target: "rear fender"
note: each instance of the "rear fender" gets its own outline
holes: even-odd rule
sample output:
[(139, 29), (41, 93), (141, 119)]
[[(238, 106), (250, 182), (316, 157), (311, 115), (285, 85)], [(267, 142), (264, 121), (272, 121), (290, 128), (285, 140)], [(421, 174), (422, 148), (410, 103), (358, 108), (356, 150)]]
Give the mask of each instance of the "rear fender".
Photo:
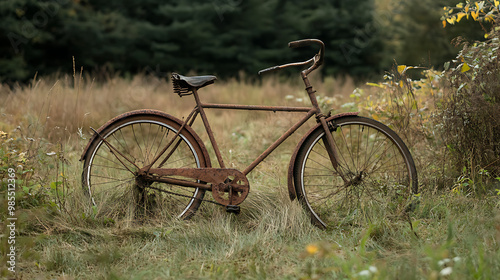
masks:
[[(306, 139), (317, 129), (321, 129), (321, 125), (322, 124), (318, 123), (305, 134), (302, 138), (298, 145), (297, 145), (291, 158), (288, 170), (288, 188), (290, 199), (293, 200), (297, 197), (294, 182), (294, 178), (293, 173), (295, 165), (295, 162), (298, 152), (303, 145)], [(326, 122), (342, 118), (348, 116), (357, 116), (360, 112), (348, 112), (346, 113), (339, 113), (327, 118)]]
[[(80, 161), (84, 161), (88, 154), (89, 148), (94, 141), (96, 141), (97, 135), (116, 122), (120, 121), (126, 118), (131, 116), (142, 115), (146, 116), (149, 115), (153, 115), (160, 116), (164, 118), (168, 119), (176, 123), (180, 126), (185, 122), (175, 117), (163, 112), (158, 110), (146, 109), (137, 110), (128, 112), (117, 116), (107, 122), (98, 129), (96, 134), (95, 132), (87, 144), (81, 156)], [(207, 150), (203, 142), (193, 129), (188, 125), (186, 124), (183, 129), (193, 136), (200, 146), (202, 150), (205, 161), (206, 167), (211, 167), (211, 163), (209, 155)]]

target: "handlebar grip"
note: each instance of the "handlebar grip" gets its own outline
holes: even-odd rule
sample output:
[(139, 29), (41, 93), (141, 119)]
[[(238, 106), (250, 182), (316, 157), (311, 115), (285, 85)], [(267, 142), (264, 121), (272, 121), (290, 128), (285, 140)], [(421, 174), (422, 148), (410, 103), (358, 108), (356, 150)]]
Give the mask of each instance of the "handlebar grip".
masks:
[(304, 40), (300, 40), (289, 42), (288, 46), (290, 47), (288, 48), (296, 48), (308, 46), (314, 43), (316, 43), (311, 39), (302, 39)]
[(281, 67), (279, 66), (272, 66), (274, 67), (270, 67), (259, 71), (258, 74), (261, 75), (262, 73), (274, 71), (281, 69)]

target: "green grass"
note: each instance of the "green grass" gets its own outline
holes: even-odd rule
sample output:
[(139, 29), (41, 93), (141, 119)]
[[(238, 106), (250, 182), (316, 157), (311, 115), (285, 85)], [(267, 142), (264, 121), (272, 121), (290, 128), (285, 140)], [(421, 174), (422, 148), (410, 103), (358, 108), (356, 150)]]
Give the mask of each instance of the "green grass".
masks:
[(466, 198), (452, 196), (424, 197), (412, 220), (414, 233), (404, 221), (383, 220), (366, 228), (342, 228), (323, 231), (311, 226), (299, 204), (289, 201), (284, 193), (265, 193), (256, 191), (243, 206), (243, 213), (238, 216), (227, 214), (217, 208), (207, 209), (190, 221), (167, 221), (154, 225), (137, 225), (129, 227), (105, 227), (96, 223), (78, 227), (62, 221), (63, 217), (47, 218), (42, 222), (47, 230), (23, 232), (35, 241), (27, 251), (37, 252), (22, 261), (22, 277), (29, 278), (35, 276), (45, 278), (64, 275), (77, 279), (246, 279), (293, 279), (302, 278), (347, 279), (358, 278), (360, 272), (372, 266), (377, 270), (372, 279), (436, 279), (445, 266), (438, 263), (452, 260), (447, 265), (453, 268), (453, 273), (446, 279), (494, 279), (500, 271), (499, 259), (500, 219), (496, 201), (490, 200), (472, 201)]
[[(380, 217), (366, 227), (344, 225), (328, 230), (321, 230), (313, 226), (297, 201), (290, 201), (287, 189), (287, 170), (292, 150), (307, 128), (298, 132), (249, 175), (251, 190), (240, 215), (233, 215), (212, 204), (203, 204), (194, 218), (188, 221), (172, 220), (152, 220), (140, 223), (132, 221), (112, 221), (96, 216), (86, 206), (80, 183), (82, 163), (78, 161), (89, 137), (88, 126), (96, 128), (114, 116), (132, 109), (149, 108), (159, 109), (179, 117), (187, 115), (192, 105), (190, 97), (179, 99), (165, 82), (139, 76), (130, 81), (116, 78), (100, 85), (84, 78), (75, 88), (70, 79), (62, 77), (57, 83), (50, 79), (36, 81), (29, 87), (12, 90), (0, 89), (5, 105), (0, 108), (0, 131), (8, 133), (0, 138), (2, 176), (0, 214), (4, 222), (7, 200), (4, 168), (15, 167), (18, 175), (16, 200), (23, 209), (16, 209), (18, 218), (16, 275), (9, 275), (5, 268), (6, 235), (2, 233), (2, 261), (0, 276), (21, 279), (496, 279), (500, 272), (500, 210), (498, 196), (478, 197), (450, 191), (454, 185), (444, 187), (433, 184), (441, 174), (421, 172), (422, 191), (417, 209), (408, 217)], [(210, 111), (209, 116), (227, 166), (242, 169), (300, 116), (269, 113), (256, 114)], [(296, 98), (304, 97), (299, 84), (284, 84), (270, 78), (259, 85), (231, 81), (218, 83), (201, 91), (202, 97), (210, 102), (235, 102), (245, 104), (278, 104), (298, 105), (302, 102), (284, 97), (291, 94)], [(338, 84), (341, 94), (328, 97), (335, 101), (334, 108), (337, 113), (344, 103), (351, 102), (349, 94), (352, 90)], [(415, 150), (414, 155), (424, 168), (434, 160), (428, 151)], [(319, 90), (333, 90), (332, 79), (323, 82), (315, 80)], [(203, 136), (199, 125), (194, 128)], [(450, 276), (439, 275), (449, 271)]]

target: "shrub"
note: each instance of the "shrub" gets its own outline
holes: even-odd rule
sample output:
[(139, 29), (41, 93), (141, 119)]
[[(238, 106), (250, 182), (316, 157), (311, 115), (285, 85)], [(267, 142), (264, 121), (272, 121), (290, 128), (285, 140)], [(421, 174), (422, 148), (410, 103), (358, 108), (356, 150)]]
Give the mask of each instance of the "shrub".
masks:
[(447, 146), (454, 160), (455, 167), (460, 171), (465, 167), (468, 173), (473, 177), (481, 170), (489, 170), (494, 177), (500, 175), (500, 147), (499, 143), (500, 135), (500, 62), (498, 58), (500, 54), (500, 34), (497, 30), (489, 34), (490, 39), (485, 42), (470, 44), (466, 43), (454, 62), (456, 66), (448, 69), (444, 73), (446, 83), (445, 88), (442, 108), (437, 115), (439, 121), (442, 125), (442, 132)]
[[(451, 153), (456, 170), (461, 170), (462, 175), (474, 179), (478, 176), (492, 178), (500, 176), (500, 147), (499, 143), (500, 133), (500, 106), (499, 102), (500, 94), (500, 85), (499, 81), (500, 73), (498, 56), (500, 44), (500, 24), (499, 11), (500, 1), (473, 1), (467, 0), (466, 3), (460, 3), (453, 7), (444, 7), (443, 26), (447, 23), (454, 24), (463, 19), (472, 19), (481, 23), (486, 33), (484, 37), (489, 39), (485, 42), (463, 43), (463, 48), (454, 61), (454, 67), (450, 68), (446, 65), (443, 75), (446, 82), (441, 111), (437, 114), (438, 122), (442, 124), (443, 136), (448, 149)], [(461, 43), (461, 39), (457, 38), (456, 42)]]

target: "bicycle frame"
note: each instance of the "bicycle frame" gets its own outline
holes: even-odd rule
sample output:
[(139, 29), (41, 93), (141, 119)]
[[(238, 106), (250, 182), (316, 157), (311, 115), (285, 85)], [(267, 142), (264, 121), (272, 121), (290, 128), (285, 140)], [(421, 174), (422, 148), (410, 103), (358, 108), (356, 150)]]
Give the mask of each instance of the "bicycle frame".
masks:
[[(312, 65), (300, 73), (305, 85), (305, 89), (311, 102), (312, 107), (265, 106), (253, 105), (223, 104), (205, 103), (201, 102), (198, 92), (198, 87), (189, 87), (195, 99), (196, 105), (173, 138), (149, 165), (140, 169), (138, 175), (149, 177), (149, 180), (212, 191), (212, 193), (221, 191), (230, 193), (229, 204), (233, 204), (231, 192), (234, 190), (241, 193), (239, 203), (244, 200), (248, 192), (248, 181), (245, 177), (280, 145), (314, 115), (325, 132), (323, 139), (329, 158), (334, 168), (345, 182), (347, 181), (344, 175), (338, 167), (336, 150), (333, 138), (330, 132), (330, 128), (326, 121), (327, 117), (321, 112), (312, 86), (307, 76), (323, 63), (324, 45), (320, 40), (310, 40), (290, 42), (289, 46), (293, 48), (315, 43), (321, 46), (320, 52), (307, 61), (276, 66), (262, 70), (259, 73), (277, 70), (294, 66)], [(226, 168), (219, 148), (204, 109), (247, 110), (282, 112), (301, 112), (307, 114), (291, 127), (248, 166), (242, 171)], [(220, 168), (189, 168), (166, 169), (161, 168), (179, 144), (180, 140), (174, 146), (170, 152), (156, 168), (152, 168), (174, 142), (186, 125), (192, 126), (199, 113), (201, 117), (206, 131), (217, 158)], [(161, 177), (173, 175), (199, 180), (197, 182)], [(221, 199), (215, 198), (220, 202), (228, 202)], [(213, 186), (208, 186), (201, 182), (209, 183)], [(190, 94), (178, 94), (181, 96)]]
[[(313, 106), (309, 107), (270, 106), (256, 105), (224, 104), (205, 103), (201, 102), (197, 90), (193, 88), (193, 95), (196, 102), (196, 106), (191, 112), (180, 129), (171, 141), (159, 154), (146, 169), (142, 169), (148, 174), (151, 168), (166, 151), (167, 151), (183, 128), (187, 123), (190, 127), (194, 122), (198, 114), (200, 115), (206, 131), (217, 158), (220, 168), (226, 168), (222, 156), (205, 111), (206, 109), (238, 110), (284, 112), (301, 112), (307, 114), (291, 127), (274, 142), (259, 156), (248, 166), (242, 172), (245, 176), (249, 173), (265, 159), (270, 154), (313, 116), (316, 116), (317, 122), (321, 123), (325, 131), (330, 131), (325, 120), (326, 116), (321, 111), (318, 105), (314, 90), (310, 84), (307, 74), (304, 70), (301, 75), (306, 86), (306, 90)], [(329, 133), (326, 133), (326, 141), (325, 146), (329, 146), (328, 153), (335, 168), (338, 166), (335, 158), (335, 149), (333, 143), (333, 139)], [(201, 187), (200, 184), (191, 182), (184, 184), (178, 181), (176, 183), (191, 187)], [(154, 170), (156, 174), (167, 175), (166, 173), (161, 171), (161, 168), (155, 168)], [(159, 181), (169, 182), (173, 183), (172, 179), (159, 179)], [(161, 167), (168, 158), (168, 156), (158, 165)]]

